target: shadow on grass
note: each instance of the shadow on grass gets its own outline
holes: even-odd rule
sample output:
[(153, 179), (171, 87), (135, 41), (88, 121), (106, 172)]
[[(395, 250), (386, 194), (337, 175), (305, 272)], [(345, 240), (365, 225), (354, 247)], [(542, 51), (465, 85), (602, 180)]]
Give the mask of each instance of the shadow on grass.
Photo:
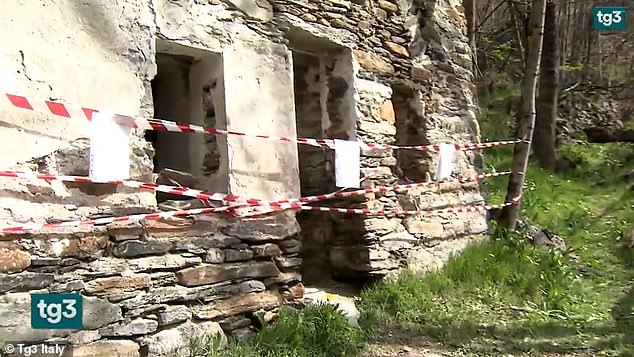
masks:
[[(382, 333), (376, 338), (374, 342), (387, 342), (405, 344), (411, 347), (426, 347), (435, 342), (442, 343), (446, 348), (456, 350), (460, 349), (483, 356), (525, 353), (533, 355), (554, 354), (595, 355), (597, 352), (607, 350), (619, 350), (622, 356), (628, 356), (634, 353), (632, 342), (632, 326), (615, 326), (611, 324), (600, 324), (588, 326), (575, 326), (552, 322), (528, 322), (516, 323), (503, 327), (492, 325), (481, 324), (466, 320), (459, 321), (448, 319), (441, 319), (428, 324), (387, 324), (381, 329)], [(593, 342), (589, 344), (584, 343), (577, 339), (579, 335), (594, 336)], [(429, 338), (421, 338), (421, 335)]]

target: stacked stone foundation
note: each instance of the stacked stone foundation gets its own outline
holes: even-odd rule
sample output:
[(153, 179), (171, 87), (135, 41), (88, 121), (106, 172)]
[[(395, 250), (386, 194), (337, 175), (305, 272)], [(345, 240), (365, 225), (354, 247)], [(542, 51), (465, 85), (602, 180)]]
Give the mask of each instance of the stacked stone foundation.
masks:
[[(1, 237), (0, 246), (0, 336), (24, 343), (45, 341), (75, 344), (75, 354), (105, 356), (116, 349), (123, 356), (150, 356), (187, 355), (193, 341), (203, 343), (215, 336), (223, 340), (227, 334), (242, 338), (254, 333), (262, 324), (273, 321), (281, 304), (302, 298), (303, 290), (299, 271), (301, 243), (298, 239), (298, 226), (295, 219), (284, 214), (269, 218), (235, 221), (214, 217), (174, 219), (167, 221), (149, 221), (132, 225), (74, 229), (69, 232), (25, 234)], [(83, 331), (30, 329), (30, 297), (31, 293), (80, 293), (83, 298)]]

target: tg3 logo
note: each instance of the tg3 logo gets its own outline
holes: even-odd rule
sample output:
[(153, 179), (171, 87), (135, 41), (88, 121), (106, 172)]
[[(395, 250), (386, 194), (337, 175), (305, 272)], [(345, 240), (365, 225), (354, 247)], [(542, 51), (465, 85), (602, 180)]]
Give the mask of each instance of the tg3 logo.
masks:
[(35, 329), (82, 329), (83, 325), (82, 296), (79, 294), (31, 294), (31, 327)]
[(607, 31), (621, 31), (625, 29), (626, 17), (626, 12), (627, 8), (621, 7), (593, 7), (593, 26), (596, 30)]

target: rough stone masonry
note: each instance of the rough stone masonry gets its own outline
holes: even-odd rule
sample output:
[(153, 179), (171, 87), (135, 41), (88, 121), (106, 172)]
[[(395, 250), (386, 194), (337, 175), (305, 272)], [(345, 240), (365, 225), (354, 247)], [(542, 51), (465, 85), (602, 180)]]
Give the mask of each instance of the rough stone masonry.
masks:
[[(474, 110), (471, 59), (463, 10), (458, 0), (151, 0), (96, 1), (50, 0), (1, 3), (0, 31), (13, 34), (0, 39), (0, 74), (4, 90), (37, 98), (56, 100), (117, 113), (150, 116), (202, 125), (208, 122), (200, 98), (213, 82), (214, 125), (223, 129), (269, 135), (348, 139), (379, 143), (420, 144), (478, 141), (479, 131)], [(484, 213), (441, 214), (412, 217), (370, 217), (291, 212), (241, 221), (208, 216), (0, 236), (0, 346), (9, 340), (32, 342), (61, 340), (75, 344), (75, 356), (163, 356), (189, 353), (190, 342), (218, 335), (248, 336), (262, 320), (271, 322), (279, 305), (302, 298), (303, 284), (332, 279), (382, 277), (406, 266), (420, 271), (435, 267), (487, 231)], [(205, 160), (210, 142), (201, 135), (161, 133), (150, 137), (139, 131), (132, 136), (130, 178), (149, 183), (159, 167), (177, 169), (199, 178), (197, 187), (265, 200), (336, 191), (332, 151), (244, 137), (219, 137), (214, 141), (218, 158), (211, 173)], [(156, 211), (159, 198), (152, 193), (102, 185), (4, 179), (0, 181), (0, 226), (82, 219)], [(0, 169), (25, 170), (51, 174), (88, 175), (89, 123), (18, 110), (0, 104)], [(431, 209), (477, 204), (484, 201), (475, 182), (322, 203), (326, 206), (419, 209)], [(434, 153), (387, 150), (362, 152), (362, 171), (372, 175), (361, 183), (364, 188), (431, 179), (438, 159)], [(84, 295), (84, 331), (30, 329), (30, 292), (76, 292)], [(453, 175), (473, 175), (477, 168), (474, 152), (458, 152)]]

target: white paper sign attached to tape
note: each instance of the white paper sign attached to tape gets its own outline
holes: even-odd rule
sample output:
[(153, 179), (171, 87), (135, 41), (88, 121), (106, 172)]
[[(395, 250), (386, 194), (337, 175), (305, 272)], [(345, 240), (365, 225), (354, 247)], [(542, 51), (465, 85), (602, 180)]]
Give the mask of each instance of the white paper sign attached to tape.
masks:
[[(16, 92), (17, 90), (17, 81), (15, 75), (9, 72), (4, 70), (0, 70), (0, 91), (9, 92)], [(11, 68), (8, 66), (1, 66), (4, 64), (0, 64), (0, 68)]]
[(442, 143), (439, 146), (439, 158), (435, 180), (444, 180), (450, 178), (451, 174), (453, 170), (453, 165), (454, 155), (456, 150), (454, 144)]
[(342, 188), (359, 188), (361, 179), (360, 174), (360, 143), (355, 141), (349, 141), (334, 139), (335, 149), (335, 164), (336, 186)]
[(116, 122), (111, 114), (99, 112), (93, 115), (90, 125), (91, 131), (90, 162), (89, 176), (103, 180), (114, 180), (129, 179), (130, 161), (130, 144), (131, 126), (122, 125)]

